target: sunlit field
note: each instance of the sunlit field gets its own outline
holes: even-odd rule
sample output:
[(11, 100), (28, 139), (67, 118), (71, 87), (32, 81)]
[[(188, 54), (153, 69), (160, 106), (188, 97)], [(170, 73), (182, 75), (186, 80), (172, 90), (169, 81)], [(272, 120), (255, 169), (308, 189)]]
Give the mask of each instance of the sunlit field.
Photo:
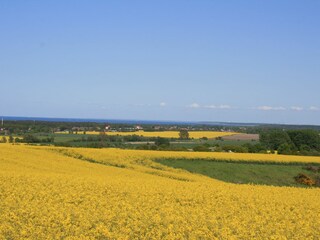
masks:
[[(320, 163), (320, 157), (312, 156), (299, 156), (289, 155), (267, 154), (238, 153), (216, 152), (190, 152), (158, 151), (140, 150), (118, 149), (102, 149), (80, 148), (65, 148), (68, 149), (72, 149), (68, 151), (75, 151), (88, 157), (91, 157), (100, 161), (108, 160), (109, 161), (115, 161), (128, 164), (132, 162), (135, 163), (144, 159), (173, 158), (179, 158), (196, 159), (198, 158), (211, 160), (216, 159), (217, 161), (222, 160), (242, 161), (265, 162), (287, 162), (310, 163)], [(60, 149), (58, 148), (52, 148), (55, 149)]]
[(227, 183), (213, 179), (162, 165), (152, 160), (163, 157), (222, 159), (255, 161), (320, 162), (320, 157), (307, 157), (254, 154), (204, 153), (145, 151), (112, 149), (92, 149), (47, 147), (20, 145), (0, 144), (0, 239), (59, 239), (63, 238), (90, 239), (249, 239), (317, 239), (320, 226), (320, 188), (281, 187)]
[[(179, 138), (179, 131), (160, 131), (150, 132), (140, 131), (136, 131), (134, 132), (105, 132), (106, 135), (111, 135), (109, 136), (117, 135), (124, 136), (133, 135), (137, 135), (145, 137), (153, 137), (174, 138)], [(190, 138), (199, 139), (205, 137), (210, 139), (213, 138), (228, 136), (238, 134), (235, 132), (228, 132), (208, 131), (189, 131), (189, 136)], [(86, 134), (90, 134), (97, 135), (102, 133), (100, 132), (88, 131)], [(55, 133), (68, 134), (67, 132), (66, 132), (57, 132)], [(84, 132), (78, 132), (78, 134), (84, 134)]]

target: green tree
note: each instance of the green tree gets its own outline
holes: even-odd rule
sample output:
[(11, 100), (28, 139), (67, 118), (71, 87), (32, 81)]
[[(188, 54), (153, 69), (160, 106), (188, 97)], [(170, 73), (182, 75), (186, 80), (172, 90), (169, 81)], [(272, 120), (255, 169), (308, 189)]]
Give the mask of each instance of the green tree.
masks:
[(26, 134), (28, 135), (23, 136), (22, 142), (29, 143), (40, 143), (41, 141), (39, 138), (31, 134)]
[(293, 146), (287, 143), (284, 143), (280, 145), (278, 149), (278, 153), (281, 154), (290, 155), (288, 154), (293, 154), (294, 149)]
[(179, 134), (179, 138), (182, 139), (189, 139), (189, 132), (186, 130), (180, 130)]
[(7, 142), (7, 138), (4, 136), (3, 136), (1, 141), (2, 143), (6, 143)]
[(198, 152), (210, 152), (211, 150), (208, 146), (204, 145), (197, 145), (199, 146), (195, 146), (193, 149), (193, 151)]
[(155, 140), (155, 145), (159, 147), (160, 146), (167, 147), (171, 144), (170, 143), (169, 139), (160, 137), (157, 137)]
[(302, 130), (294, 130), (288, 131), (288, 134), (290, 138), (297, 148), (301, 150), (306, 150), (306, 146), (307, 146), (311, 149), (318, 150), (320, 150), (320, 139), (319, 132), (309, 129), (306, 129)]
[(293, 145), (293, 144), (287, 132), (282, 130), (271, 130), (264, 132), (260, 133), (260, 142), (264, 145), (269, 149), (274, 150), (278, 150), (279, 147), (283, 144)]
[(13, 143), (14, 141), (14, 139), (11, 134), (9, 137), (9, 143)]
[(225, 151), (230, 151), (240, 153), (246, 153), (248, 152), (248, 148), (246, 146), (230, 145), (224, 145), (226, 146), (222, 146), (222, 149)]

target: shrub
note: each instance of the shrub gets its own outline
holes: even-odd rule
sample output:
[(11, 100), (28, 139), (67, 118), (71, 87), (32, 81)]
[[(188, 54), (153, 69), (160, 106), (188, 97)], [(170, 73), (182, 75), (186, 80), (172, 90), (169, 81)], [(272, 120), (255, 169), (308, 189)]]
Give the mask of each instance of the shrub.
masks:
[(193, 149), (193, 151), (200, 152), (207, 152), (211, 151), (207, 146), (203, 145), (198, 145), (200, 146), (195, 146)]
[(296, 182), (298, 182), (298, 183), (310, 186), (312, 186), (316, 184), (316, 181), (307, 175), (302, 173), (298, 174), (295, 178)]

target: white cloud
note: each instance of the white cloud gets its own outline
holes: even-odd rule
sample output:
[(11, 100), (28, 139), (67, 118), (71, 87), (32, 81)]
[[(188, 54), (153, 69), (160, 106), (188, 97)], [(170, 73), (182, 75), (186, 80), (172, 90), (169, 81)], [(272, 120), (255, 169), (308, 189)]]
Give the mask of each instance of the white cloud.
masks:
[(197, 103), (193, 103), (187, 107), (194, 108), (200, 108), (200, 105)]
[(229, 105), (221, 105), (220, 104), (219, 109), (229, 109), (232, 107)]
[(214, 105), (207, 105), (205, 106), (204, 107), (204, 108), (215, 109), (218, 107)]
[(165, 102), (161, 102), (159, 105), (162, 107), (165, 107), (167, 104)]
[(215, 109), (231, 109), (231, 106), (229, 105), (207, 105), (205, 106), (204, 107), (204, 108)]
[(273, 107), (269, 106), (260, 106), (256, 108), (259, 110), (265, 110), (263, 111), (273, 110)]
[(301, 107), (297, 106), (293, 106), (292, 105), (291, 110), (296, 111), (301, 111), (304, 109)]
[(287, 109), (283, 107), (279, 107), (265, 106), (260, 106), (255, 109), (266, 111), (274, 110), (277, 111), (282, 111)]
[(308, 109), (311, 111), (319, 111), (320, 109), (319, 107), (312, 106)]

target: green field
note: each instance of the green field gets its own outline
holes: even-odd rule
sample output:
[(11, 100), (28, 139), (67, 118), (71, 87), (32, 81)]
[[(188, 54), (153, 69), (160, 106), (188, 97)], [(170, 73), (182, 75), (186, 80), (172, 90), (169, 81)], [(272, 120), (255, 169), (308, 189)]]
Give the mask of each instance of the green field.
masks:
[(181, 141), (171, 141), (170, 145), (175, 146), (183, 147), (192, 148), (198, 145), (206, 144), (215, 145), (217, 144), (221, 146), (232, 145), (239, 146), (247, 143), (256, 144), (260, 142), (257, 140), (221, 140), (211, 139), (207, 140), (191, 139), (193, 140)]
[(192, 160), (184, 159), (158, 159), (157, 162), (167, 166), (186, 170), (190, 172), (208, 176), (220, 180), (233, 183), (270, 185), (279, 186), (298, 186), (303, 187), (303, 185), (296, 183), (294, 177), (301, 173), (307, 174), (308, 176), (315, 177), (320, 175), (304, 169), (307, 165), (279, 164), (257, 163), (238, 162), (222, 161), (212, 161), (197, 159)]
[(41, 139), (43, 139), (49, 137), (54, 137), (54, 142), (56, 143), (67, 142), (75, 140), (77, 140), (81, 139), (81, 138), (86, 135), (74, 134), (33, 134), (37, 137)]
[[(255, 144), (259, 142), (260, 141), (246, 140), (221, 140), (211, 139), (207, 140), (197, 139), (192, 139), (188, 140), (176, 140), (170, 141), (170, 145), (173, 147), (178, 147), (193, 148), (197, 146), (205, 144), (209, 144), (212, 146), (217, 144), (221, 146), (230, 145), (238, 146), (247, 143)], [(46, 135), (39, 134), (35, 134), (35, 136), (40, 137), (38, 138), (43, 139), (49, 137), (54, 137), (54, 143), (69, 143), (71, 147), (72, 146), (78, 147), (81, 146), (85, 146), (89, 144), (98, 143), (100, 143), (100, 141), (78, 141), (76, 140), (80, 140), (85, 137), (88, 137), (88, 135), (78, 134), (44, 134)], [(131, 148), (140, 144), (144, 144), (149, 141), (148, 140), (147, 138), (141, 142), (134, 142), (134, 144), (131, 143), (133, 142), (123, 143), (129, 148)]]

